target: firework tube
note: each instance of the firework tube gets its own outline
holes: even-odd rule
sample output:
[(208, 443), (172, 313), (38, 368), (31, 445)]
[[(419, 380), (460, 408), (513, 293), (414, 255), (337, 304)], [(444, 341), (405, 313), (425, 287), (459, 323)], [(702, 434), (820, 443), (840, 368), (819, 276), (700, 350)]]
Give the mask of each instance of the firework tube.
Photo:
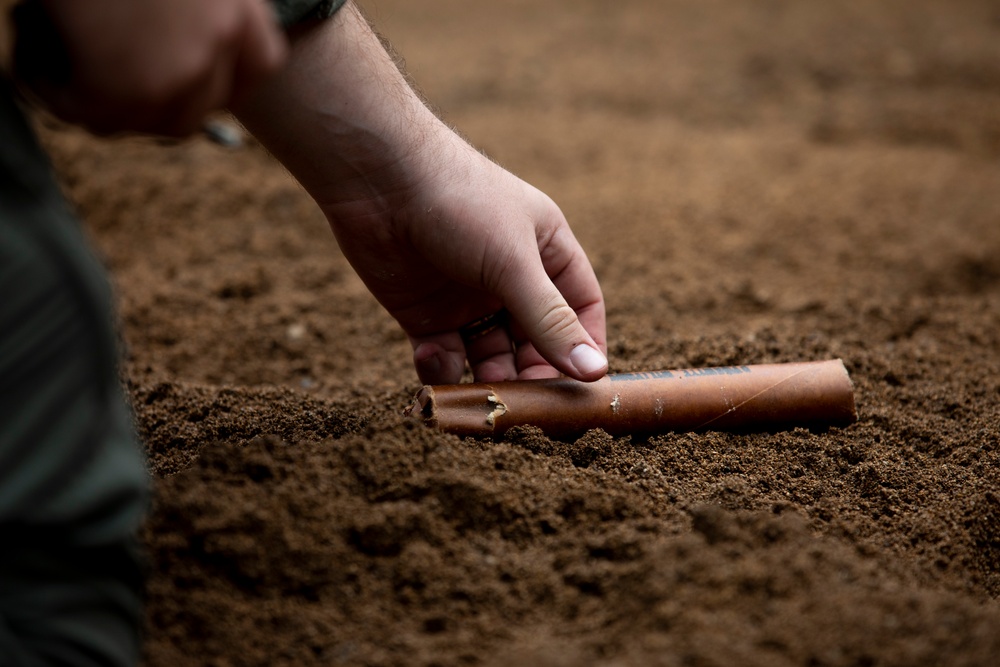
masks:
[(766, 431), (799, 426), (808, 427), (844, 426), (857, 419), (851, 380), (841, 359), (828, 361), (683, 369), (609, 375), (591, 384), (564, 378), (469, 384), (423, 386), (405, 413), (439, 430), (463, 436), (498, 436), (515, 426), (534, 425), (551, 437), (570, 437), (598, 427), (613, 435), (693, 431)]

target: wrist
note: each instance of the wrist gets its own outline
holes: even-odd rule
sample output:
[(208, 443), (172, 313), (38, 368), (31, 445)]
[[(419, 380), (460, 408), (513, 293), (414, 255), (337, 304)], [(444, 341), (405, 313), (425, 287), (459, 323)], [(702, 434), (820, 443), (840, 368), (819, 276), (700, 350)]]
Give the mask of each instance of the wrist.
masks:
[(293, 35), (290, 64), (253, 97), (233, 110), (250, 131), (286, 166), (330, 218), (357, 218), (383, 214), (399, 209), (420, 184), (449, 161), (457, 143), (463, 143), (422, 103), (355, 6), (348, 4), (330, 20), (308, 26)]
[(437, 194), (451, 186), (461, 166), (470, 159), (483, 158), (478, 153), (428, 110), (416, 110), (401, 136), (392, 136), (390, 129), (378, 134), (363, 131), (349, 142), (357, 148), (346, 152), (339, 172), (328, 170), (323, 174), (324, 182), (317, 187), (307, 188), (332, 223), (342, 220), (379, 218), (397, 223), (401, 217), (411, 217), (413, 210), (427, 208), (426, 200), (441, 200)]

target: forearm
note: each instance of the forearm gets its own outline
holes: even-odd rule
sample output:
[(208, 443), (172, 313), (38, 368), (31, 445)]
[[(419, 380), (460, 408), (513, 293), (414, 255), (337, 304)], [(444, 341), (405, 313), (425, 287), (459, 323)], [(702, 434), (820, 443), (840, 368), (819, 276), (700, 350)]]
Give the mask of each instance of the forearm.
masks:
[(398, 208), (399, 202), (390, 201), (394, 194), (412, 186), (429, 157), (420, 154), (430, 133), (449, 131), (420, 100), (357, 8), (350, 2), (330, 20), (314, 23), (293, 32), (290, 62), (251, 101), (234, 111), (251, 132), (284, 164), (326, 211), (335, 209), (345, 215), (361, 215)]
[[(551, 376), (564, 372), (578, 379), (595, 380), (606, 372), (603, 298), (593, 270), (559, 209), (550, 198), (486, 158), (445, 125), (423, 104), (355, 6), (348, 4), (331, 21), (309, 24), (292, 37), (291, 62), (254, 98), (233, 111), (303, 185), (323, 209), (345, 255), (367, 286), (406, 331), (414, 348), (414, 361), (422, 380), (434, 382), (457, 382), (467, 358), (478, 379), (489, 380)], [(462, 336), (464, 325), (506, 308), (513, 323), (475, 341)]]

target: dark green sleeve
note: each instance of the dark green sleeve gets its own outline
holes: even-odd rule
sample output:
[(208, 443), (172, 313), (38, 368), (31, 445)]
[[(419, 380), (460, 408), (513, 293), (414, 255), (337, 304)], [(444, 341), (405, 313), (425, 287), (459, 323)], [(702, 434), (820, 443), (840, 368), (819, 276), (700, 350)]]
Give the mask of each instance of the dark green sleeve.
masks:
[(331, 16), (345, 4), (346, 0), (271, 0), (281, 23), (286, 28), (305, 20), (319, 18), (326, 18)]
[(126, 667), (135, 665), (139, 656), (142, 580), (136, 533), (148, 504), (147, 472), (117, 376), (117, 353), (111, 293), (102, 267), (89, 251), (84, 235), (52, 178), (46, 158), (39, 149), (4, 80), (0, 79), (0, 272), (0, 665), (14, 667), (65, 665)]

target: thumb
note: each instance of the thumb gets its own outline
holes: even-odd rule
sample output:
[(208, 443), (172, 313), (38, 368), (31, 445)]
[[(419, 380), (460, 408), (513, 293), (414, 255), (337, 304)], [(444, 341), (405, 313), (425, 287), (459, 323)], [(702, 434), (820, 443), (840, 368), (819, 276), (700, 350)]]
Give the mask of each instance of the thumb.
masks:
[[(505, 304), (525, 336), (544, 360), (566, 375), (582, 381), (595, 381), (607, 374), (608, 364), (604, 351), (604, 304), (595, 276), (583, 286), (578, 281), (566, 292), (572, 296), (589, 294), (591, 296), (571, 305), (546, 273), (539, 261), (530, 270), (520, 271), (511, 278)], [(599, 336), (600, 343), (594, 339)]]

